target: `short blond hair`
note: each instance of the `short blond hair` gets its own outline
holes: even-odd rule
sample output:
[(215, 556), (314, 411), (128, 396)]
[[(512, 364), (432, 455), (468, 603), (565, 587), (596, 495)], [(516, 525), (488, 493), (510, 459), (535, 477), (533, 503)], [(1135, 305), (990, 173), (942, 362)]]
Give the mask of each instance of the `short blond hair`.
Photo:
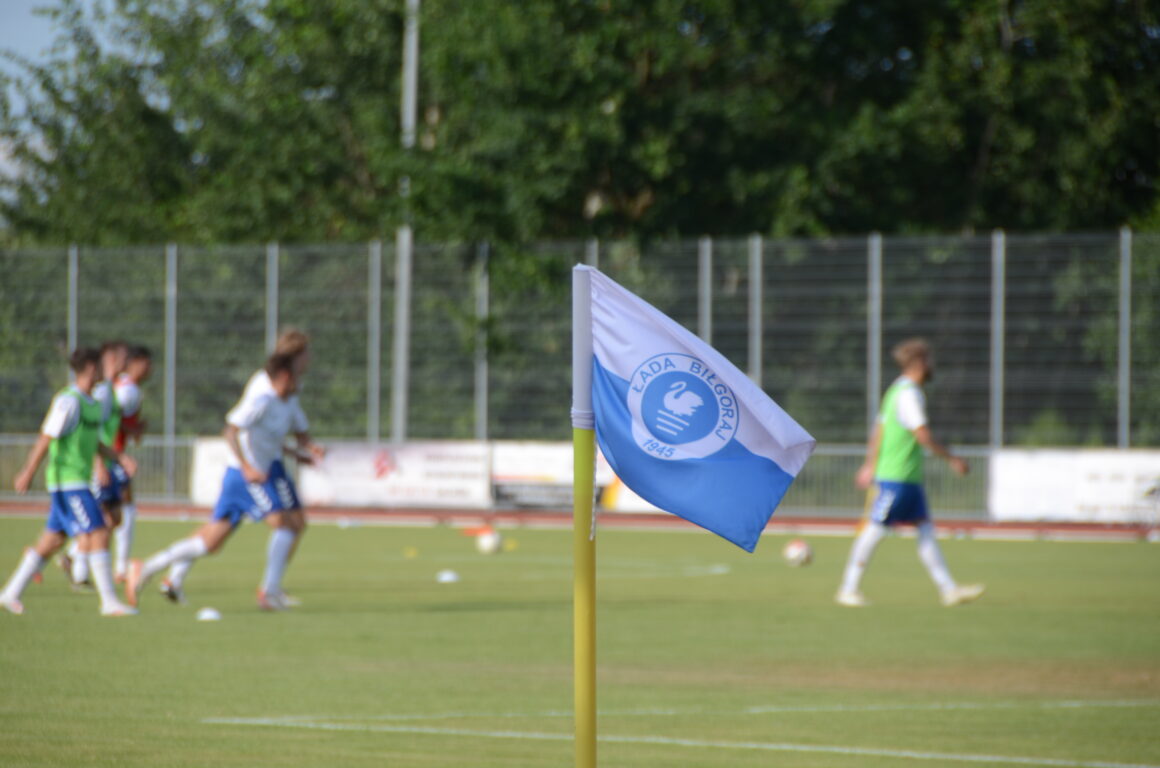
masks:
[(273, 354), (281, 356), (296, 357), (305, 352), (309, 345), (309, 336), (298, 328), (290, 327), (283, 330), (278, 336)]
[(892, 349), (892, 356), (899, 367), (904, 370), (918, 359), (930, 360), (930, 346), (923, 338), (911, 338), (898, 343)]

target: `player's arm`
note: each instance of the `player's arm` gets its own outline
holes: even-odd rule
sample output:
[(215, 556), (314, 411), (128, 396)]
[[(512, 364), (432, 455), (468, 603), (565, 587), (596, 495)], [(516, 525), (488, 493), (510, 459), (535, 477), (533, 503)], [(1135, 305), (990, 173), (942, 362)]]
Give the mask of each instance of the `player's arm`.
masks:
[(97, 449), (97, 454), (94, 460), (96, 465), (100, 466), (104, 471), (105, 480), (103, 482), (108, 483), (108, 473), (103, 460), (105, 459), (120, 465), (130, 477), (134, 476), (138, 466), (135, 459), (128, 455), (123, 453), (118, 453), (116, 450), (104, 443), (99, 443)]
[(927, 425), (923, 425), (912, 431), (916, 439), (921, 446), (932, 454), (945, 460), (954, 472), (959, 475), (966, 475), (969, 471), (969, 466), (965, 459), (954, 455), (942, 444), (935, 439), (931, 431)]
[(110, 476), (104, 458), (99, 449), (99, 445), (98, 451), (94, 456), (94, 473), (99, 486), (105, 486), (109, 484), (110, 480)]
[(30, 450), (25, 463), (21, 470), (16, 475), (14, 484), (15, 490), (22, 495), (27, 492), (36, 473), (48, 452), (53, 437), (47, 434), (41, 433)]
[(880, 423), (876, 422), (867, 443), (865, 460), (855, 475), (855, 483), (858, 488), (865, 489), (872, 484), (877, 463), (882, 436), (882, 429)]
[(313, 441), (308, 432), (301, 431), (295, 433), (296, 445), (294, 448), (287, 448), (286, 453), (292, 456), (298, 461), (304, 464), (311, 464), (323, 458), (326, 452), (325, 447), (318, 444)]
[(238, 460), (243, 476), (248, 482), (261, 483), (267, 479), (266, 473), (250, 464), (246, 459), (239, 442), (240, 430), (238, 426), (227, 422), (223, 434), (228, 446)]

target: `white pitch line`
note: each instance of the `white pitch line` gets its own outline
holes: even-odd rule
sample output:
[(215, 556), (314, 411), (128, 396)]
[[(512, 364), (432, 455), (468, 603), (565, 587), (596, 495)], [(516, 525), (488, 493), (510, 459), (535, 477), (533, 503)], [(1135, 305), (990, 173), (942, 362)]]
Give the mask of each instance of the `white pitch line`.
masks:
[[(812, 753), (948, 761), (972, 763), (998, 763), (1014, 765), (1047, 766), (1054, 768), (1160, 768), (1160, 765), (1012, 756), (945, 753), (890, 749), (783, 743), (715, 741), (649, 736), (624, 736), (606, 735), (598, 737), (598, 741), (608, 743), (635, 744), (756, 751)], [(391, 733), (540, 741), (573, 741), (573, 734), (509, 731), (494, 731), (423, 726), (375, 725), (293, 721), (274, 718), (209, 718), (202, 721), (207, 724), (278, 727), (334, 731)]]

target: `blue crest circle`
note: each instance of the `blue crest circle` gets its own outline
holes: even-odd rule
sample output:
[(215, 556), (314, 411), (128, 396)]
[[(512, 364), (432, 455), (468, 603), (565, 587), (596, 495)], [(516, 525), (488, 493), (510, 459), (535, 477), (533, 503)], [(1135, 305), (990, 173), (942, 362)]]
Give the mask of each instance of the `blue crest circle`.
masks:
[(704, 438), (717, 426), (719, 411), (716, 398), (710, 388), (701, 378), (687, 372), (673, 371), (656, 376), (646, 388), (641, 401), (641, 417), (649, 431), (658, 441), (671, 445), (678, 445), (693, 442)]

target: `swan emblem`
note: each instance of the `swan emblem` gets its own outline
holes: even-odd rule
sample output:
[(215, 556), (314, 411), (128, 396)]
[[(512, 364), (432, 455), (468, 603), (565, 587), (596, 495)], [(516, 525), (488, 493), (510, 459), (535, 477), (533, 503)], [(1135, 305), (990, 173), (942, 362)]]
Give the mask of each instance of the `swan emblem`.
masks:
[(671, 385), (669, 392), (664, 395), (663, 399), (664, 407), (673, 414), (685, 417), (691, 416), (704, 402), (700, 396), (693, 392), (687, 391), (687, 382), (679, 381)]

